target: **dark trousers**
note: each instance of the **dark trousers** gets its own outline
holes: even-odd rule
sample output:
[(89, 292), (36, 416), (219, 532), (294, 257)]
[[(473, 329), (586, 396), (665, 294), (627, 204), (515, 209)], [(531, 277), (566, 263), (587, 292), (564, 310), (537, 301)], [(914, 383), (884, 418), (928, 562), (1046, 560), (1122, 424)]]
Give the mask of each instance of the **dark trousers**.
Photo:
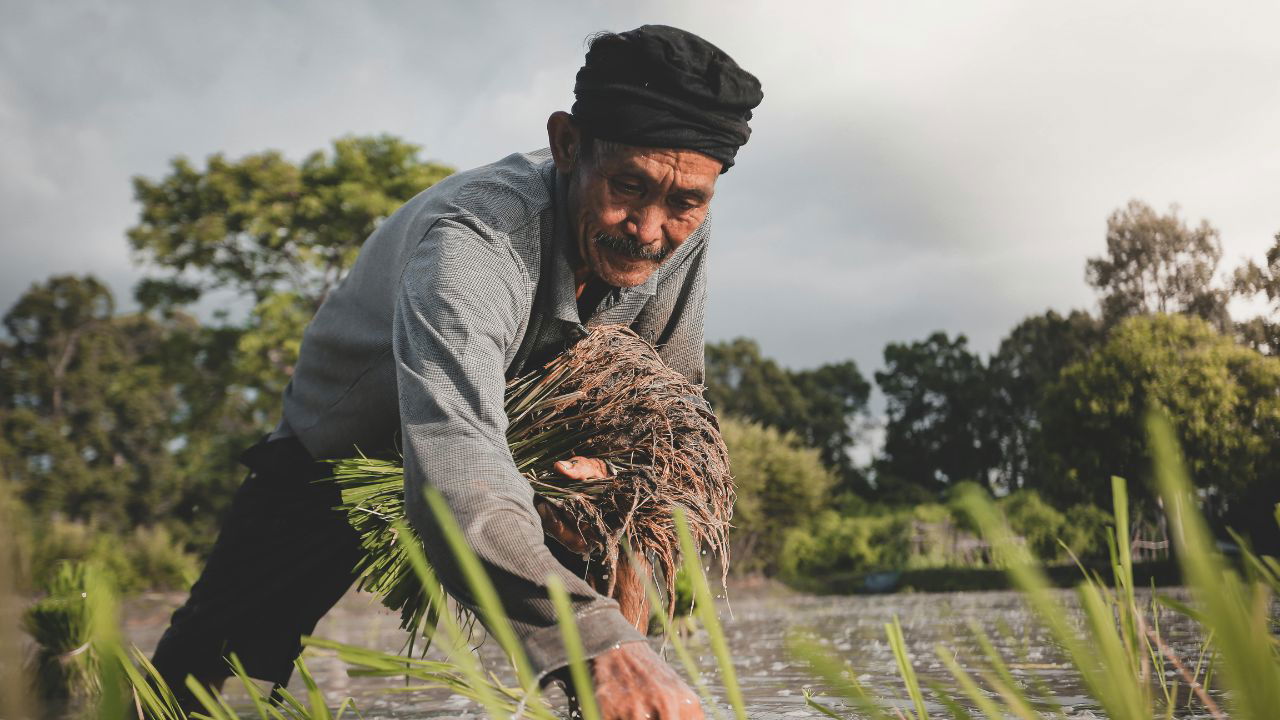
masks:
[(185, 679), (188, 673), (206, 681), (230, 675), (226, 657), (235, 653), (250, 676), (285, 686), (292, 674), (294, 660), (301, 651), (300, 637), (313, 632), (318, 621), (355, 581), (353, 569), (361, 554), (358, 537), (348, 524), (344, 514), (333, 509), (340, 500), (337, 486), (320, 480), (331, 475), (331, 465), (314, 461), (300, 443), (290, 438), (257, 444), (240, 458), (251, 472), (237, 492), (209, 559), (187, 602), (172, 614), (171, 624), (158, 643), (152, 662), (178, 695), (185, 695)]

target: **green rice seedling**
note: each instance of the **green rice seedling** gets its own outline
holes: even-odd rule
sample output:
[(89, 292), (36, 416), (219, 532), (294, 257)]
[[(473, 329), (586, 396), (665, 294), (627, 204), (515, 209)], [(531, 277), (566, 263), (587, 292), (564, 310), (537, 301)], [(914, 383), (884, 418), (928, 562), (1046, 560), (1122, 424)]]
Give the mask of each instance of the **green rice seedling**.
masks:
[[(1077, 591), (1081, 617), (1078, 624), (1054, 596), (1042, 571), (1015, 539), (993, 504), (978, 492), (963, 497), (962, 503), (993, 546), (994, 553), (1108, 717), (1120, 720), (1172, 717), (1177, 709), (1180, 681), (1191, 689), (1184, 709), (1192, 709), (1193, 698), (1210, 717), (1255, 720), (1274, 717), (1280, 705), (1280, 649), (1272, 632), (1272, 602), (1280, 565), (1244, 549), (1245, 578), (1221, 557), (1198, 510), (1170, 428), (1165, 420), (1154, 416), (1149, 423), (1156, 482), (1173, 530), (1179, 558), (1196, 603), (1194, 608), (1167, 597), (1154, 595), (1149, 603), (1138, 602), (1129, 550), (1128, 503), (1123, 479), (1112, 478), (1116, 524), (1110, 541), (1114, 588), (1087, 571)], [(957, 689), (968, 705), (983, 717), (1037, 720), (1054, 714), (1054, 708), (1030, 702), (981, 627), (972, 630), (990, 670), (975, 675), (961, 665), (953, 651), (939, 643), (934, 650), (955, 681)], [(813, 642), (796, 641), (791, 646), (834, 690), (871, 718), (885, 717), (887, 706), (850, 679), (853, 673)], [(1170, 608), (1198, 622), (1205, 634), (1205, 646), (1192, 668), (1162, 640), (1158, 608)], [(918, 683), (910, 665), (899, 626), (890, 623), (885, 629), (918, 720), (926, 715)], [(952, 692), (931, 683), (930, 688), (949, 717), (967, 719), (973, 715)], [(1227, 688), (1226, 713), (1206, 690), (1214, 673)], [(807, 693), (810, 704), (826, 714), (832, 713)]]
[(906, 649), (906, 643), (898, 617), (895, 615), (892, 623), (885, 624), (885, 628), (888, 639), (907, 692), (915, 707), (916, 713), (916, 720), (926, 720), (927, 712), (920, 687)]
[(569, 668), (580, 712), (583, 720), (600, 720), (600, 713), (596, 701), (583, 647), (574, 618), (571, 604), (562, 580), (558, 576), (551, 575), (546, 578), (549, 595), (556, 609), (559, 627), (568, 656)]
[(1086, 634), (1082, 634), (1070, 623), (1068, 610), (1058, 601), (1044, 572), (1032, 558), (1026, 548), (1016, 541), (1007, 524), (990, 501), (976, 491), (962, 494), (961, 502), (991, 544), (997, 560), (1003, 564), (1012, 580), (1081, 676), (1091, 695), (1111, 718), (1152, 718), (1153, 714), (1148, 689), (1133, 676), (1133, 646), (1126, 644), (1116, 624), (1114, 610), (1104, 602), (1098, 585), (1087, 580), (1078, 590), (1085, 621)]
[(539, 694), (537, 680), (533, 675), (531, 666), (503, 608), (497, 592), (480, 561), (466, 541), (456, 521), (442, 497), (435, 489), (426, 490), (426, 499), (468, 585), (472, 595), (480, 609), (486, 627), (510, 659), (523, 690), (530, 699), (536, 699)]
[(45, 596), (27, 609), (22, 618), (22, 629), (35, 641), (36, 651), (31, 660), (28, 672), (33, 677), (40, 696), (45, 700), (80, 698), (96, 695), (99, 691), (99, 655), (91, 640), (92, 622), (87, 594), (86, 567), (83, 563), (64, 562), (55, 567), (45, 584)]
[[(838, 659), (806, 633), (794, 631), (787, 635), (786, 646), (790, 655), (806, 663), (811, 671), (836, 695), (852, 705), (871, 720), (885, 720), (886, 716), (877, 699), (872, 697), (857, 679), (857, 673), (851, 665)], [(821, 695), (805, 687), (804, 696), (807, 705), (830, 717), (842, 718), (816, 699)]]
[(728, 699), (735, 712), (736, 720), (746, 720), (746, 708), (726, 641), (704, 571), (700, 564), (700, 552), (691, 532), (686, 513), (683, 507), (676, 507), (675, 512), (675, 522), (685, 569), (691, 579), (694, 595), (694, 613), (707, 633), (721, 673), (722, 682)]
[[(442, 611), (438, 616), (437, 635), (443, 633), (452, 663), (459, 668), (468, 690), (460, 694), (480, 702), (493, 718), (504, 717), (514, 712), (514, 705), (510, 710), (504, 705), (503, 697), (512, 695), (495, 682), (490, 682), (479, 661), (467, 645), (467, 634), (454, 616)], [(433, 607), (446, 608), (446, 601), (443, 589), (427, 562), (423, 551), (415, 536), (409, 533), (404, 525), (397, 523), (393, 528), (419, 585)], [(405, 662), (406, 676), (415, 677), (408, 669), (422, 667)], [(541, 709), (541, 702), (533, 702), (533, 706)], [(423, 680), (419, 672), (416, 679)], [(364, 660), (368, 660), (371, 656), (365, 655)], [(496, 612), (501, 612), (500, 606)]]
[[(665, 644), (669, 644), (672, 648), (691, 682), (715, 720), (723, 720), (723, 715), (716, 700), (712, 695), (700, 670), (689, 651), (671, 616), (666, 613), (655, 613), (655, 617), (661, 626)], [(651, 607), (662, 607), (663, 604), (656, 586), (650, 578), (642, 576), (641, 580)], [(633, 567), (637, 565), (633, 550), (629, 546), (625, 546), (623, 551), (632, 555), (631, 563)]]
[(1180, 566), (1198, 604), (1199, 615), (1206, 629), (1212, 632), (1212, 644), (1218, 655), (1217, 672), (1227, 689), (1228, 712), (1232, 717), (1248, 720), (1273, 718), (1280, 705), (1280, 659), (1271, 630), (1270, 620), (1272, 593), (1267, 583), (1259, 581), (1248, 582), (1222, 558), (1197, 507), (1190, 483), (1173, 431), (1166, 418), (1153, 414), (1148, 420), (1156, 479), (1170, 524)]

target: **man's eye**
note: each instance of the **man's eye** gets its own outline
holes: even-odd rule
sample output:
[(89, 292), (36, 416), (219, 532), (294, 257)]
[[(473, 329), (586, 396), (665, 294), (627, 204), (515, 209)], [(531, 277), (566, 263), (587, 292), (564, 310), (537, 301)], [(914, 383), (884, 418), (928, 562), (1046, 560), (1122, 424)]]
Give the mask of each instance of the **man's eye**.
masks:
[(620, 193), (626, 194), (637, 195), (643, 193), (643, 187), (636, 183), (618, 180), (614, 180), (612, 184), (615, 190)]

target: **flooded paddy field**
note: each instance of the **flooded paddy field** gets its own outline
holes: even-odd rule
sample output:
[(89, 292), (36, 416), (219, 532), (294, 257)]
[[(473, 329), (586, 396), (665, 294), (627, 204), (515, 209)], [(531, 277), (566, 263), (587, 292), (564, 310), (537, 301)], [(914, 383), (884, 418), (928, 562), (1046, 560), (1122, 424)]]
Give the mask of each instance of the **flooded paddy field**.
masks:
[[(849, 662), (872, 695), (907, 709), (908, 703), (883, 626), (899, 617), (916, 671), (925, 687), (932, 680), (949, 689), (954, 683), (934, 652), (937, 645), (943, 645), (971, 670), (980, 653), (969, 626), (974, 622), (989, 634), (1030, 697), (1055, 704), (1066, 717), (1102, 717), (1075, 675), (1015, 592), (932, 593), (848, 596), (811, 596), (770, 586), (734, 589), (730, 605), (722, 605), (722, 619), (750, 716), (757, 720), (820, 717), (820, 712), (806, 706), (803, 689), (823, 690), (803, 664), (788, 654), (786, 640), (793, 632), (809, 633), (838, 657)], [(404, 684), (390, 679), (348, 678), (343, 662), (310, 650), (306, 661), (333, 706), (348, 695), (354, 697), (364, 718), (478, 718), (484, 715), (480, 708), (447, 691), (389, 692)], [(364, 595), (351, 593), (317, 627), (317, 637), (394, 652), (401, 648), (405, 637), (393, 616)], [(125, 629), (131, 640), (146, 650), (153, 647), (180, 595), (150, 595), (129, 602)], [(1165, 641), (1192, 667), (1199, 657), (1200, 640), (1190, 622), (1166, 610), (1158, 618)], [(704, 633), (693, 631), (686, 640), (715, 694), (723, 701), (715, 661)], [(480, 649), (490, 669), (501, 670), (507, 665), (495, 643), (483, 642)], [(837, 699), (825, 697), (821, 700), (845, 717), (858, 717)], [(1200, 717), (1198, 712), (1185, 711), (1185, 696), (1179, 717)], [(1160, 591), (1185, 600), (1185, 594), (1177, 589)], [(555, 690), (550, 695), (563, 709), (563, 696)], [(1074, 606), (1072, 592), (1062, 592), (1063, 601)], [(296, 677), (291, 689), (301, 691)], [(676, 665), (673, 653), (664, 653)]]

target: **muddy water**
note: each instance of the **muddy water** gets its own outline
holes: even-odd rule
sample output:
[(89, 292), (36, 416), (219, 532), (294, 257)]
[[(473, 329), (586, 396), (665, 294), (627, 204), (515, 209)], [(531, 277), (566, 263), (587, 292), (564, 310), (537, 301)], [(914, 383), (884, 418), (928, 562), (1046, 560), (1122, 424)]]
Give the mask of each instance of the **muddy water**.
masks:
[[(773, 588), (736, 589), (722, 615), (737, 674), (752, 718), (759, 720), (821, 716), (805, 704), (803, 689), (824, 690), (785, 649), (789, 633), (809, 633), (836, 655), (850, 663), (873, 695), (907, 708), (909, 703), (897, 672), (892, 650), (886, 641), (884, 625), (899, 617), (915, 667), (923, 685), (932, 680), (951, 688), (950, 677), (934, 652), (940, 643), (967, 666), (980, 655), (969, 625), (974, 622), (989, 634), (1031, 696), (1056, 704), (1067, 717), (1101, 717), (1096, 706), (1014, 592), (815, 597)], [(309, 654), (307, 663), (334, 706), (345, 696), (353, 696), (365, 718), (479, 718), (483, 712), (463, 699), (446, 691), (392, 692), (401, 682), (347, 677), (345, 667), (334, 658)], [(316, 635), (337, 641), (392, 651), (400, 649), (404, 639), (395, 617), (370, 602), (366, 595), (350, 594), (320, 623)], [(144, 649), (153, 646), (178, 598), (171, 596), (150, 596), (131, 603), (125, 625), (130, 638)], [(1176, 651), (1194, 665), (1200, 645), (1191, 624), (1166, 611), (1160, 618), (1162, 632)], [(721, 705), (725, 700), (705, 633), (693, 632), (687, 640)], [(480, 647), (489, 667), (502, 672), (502, 656), (491, 641)], [(845, 718), (858, 716), (835, 699), (821, 699)], [(563, 706), (563, 698), (557, 691), (552, 698)], [(1183, 711), (1179, 717), (1197, 717), (1196, 713)], [(930, 711), (943, 709), (930, 700)], [(296, 677), (291, 689), (300, 690)]]

